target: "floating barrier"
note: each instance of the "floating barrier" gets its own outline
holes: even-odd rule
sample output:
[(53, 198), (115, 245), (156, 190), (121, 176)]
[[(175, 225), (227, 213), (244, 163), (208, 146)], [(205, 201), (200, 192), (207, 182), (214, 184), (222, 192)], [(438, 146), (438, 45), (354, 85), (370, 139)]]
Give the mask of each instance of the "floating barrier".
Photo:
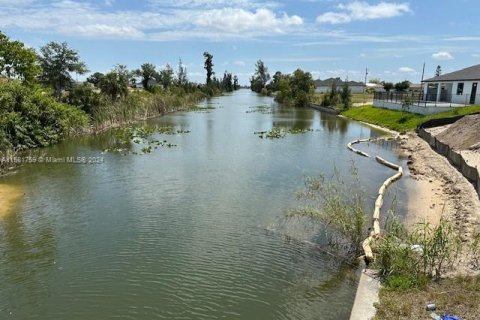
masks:
[[(362, 242), (362, 246), (365, 256), (368, 261), (373, 261), (374, 257), (372, 247), (373, 242), (380, 237), (381, 230), (380, 225), (380, 215), (384, 200), (385, 193), (390, 185), (401, 178), (403, 174), (403, 170), (401, 166), (392, 163), (376, 155), (375, 160), (379, 163), (387, 167), (397, 171), (397, 173), (384, 181), (384, 182), (379, 189), (377, 199), (376, 198), (372, 219), (373, 220), (371, 232), (367, 239)], [(392, 138), (380, 139), (358, 139), (347, 144), (347, 148), (351, 151), (365, 157), (370, 158), (369, 154), (354, 148), (353, 145), (365, 142), (373, 142), (383, 140), (391, 141)]]

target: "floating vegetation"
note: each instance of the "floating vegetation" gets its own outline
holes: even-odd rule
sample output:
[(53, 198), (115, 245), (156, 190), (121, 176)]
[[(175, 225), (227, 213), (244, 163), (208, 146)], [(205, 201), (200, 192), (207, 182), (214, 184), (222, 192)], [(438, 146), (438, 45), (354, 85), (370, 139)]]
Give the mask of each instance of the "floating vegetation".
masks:
[(254, 132), (254, 134), (257, 134), (260, 138), (277, 139), (285, 137), (286, 133), (286, 130), (282, 128), (273, 128), (272, 130), (266, 131)]
[[(114, 130), (114, 136), (116, 147), (104, 150), (103, 153), (112, 152), (125, 154), (149, 154), (160, 147), (165, 147), (167, 148), (176, 147), (177, 145), (166, 140), (158, 140), (153, 137), (155, 134), (168, 135), (185, 134), (190, 132), (189, 130), (177, 129), (172, 126), (146, 126), (142, 127), (130, 127)], [(134, 151), (130, 151), (131, 147), (131, 143), (141, 146), (140, 153)]]
[(191, 106), (193, 107), (189, 107), (186, 111), (195, 112), (210, 112), (212, 110), (216, 109), (215, 107), (211, 106)]
[(269, 106), (265, 105), (258, 105), (260, 106), (255, 106), (248, 108), (251, 110), (247, 110), (246, 113), (256, 113), (256, 112), (264, 114), (272, 114), (273, 112), (273, 108)]
[(314, 129), (309, 129), (289, 128), (291, 129), (279, 128), (278, 127), (272, 129), (268, 131), (263, 131), (255, 132), (253, 133), (259, 136), (259, 138), (274, 139), (284, 138), (287, 134), (301, 134), (314, 131)]
[(290, 134), (301, 134), (309, 132), (313, 132), (315, 130), (313, 129), (307, 129), (291, 128), (293, 129), (289, 129), (288, 132)]

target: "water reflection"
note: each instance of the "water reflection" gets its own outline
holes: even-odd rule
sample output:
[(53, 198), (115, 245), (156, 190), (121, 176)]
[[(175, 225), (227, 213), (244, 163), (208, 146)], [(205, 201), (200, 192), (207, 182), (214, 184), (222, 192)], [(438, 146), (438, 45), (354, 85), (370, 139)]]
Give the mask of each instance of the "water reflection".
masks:
[[(242, 90), (234, 94), (215, 98), (210, 101), (216, 108), (210, 112), (179, 112), (150, 120), (138, 126), (169, 126), (190, 130), (189, 134), (171, 135), (166, 138), (179, 146), (144, 155), (109, 153), (102, 155), (106, 162), (96, 165), (50, 164), (23, 166), (17, 175), (2, 179), (7, 183), (17, 183), (26, 191), (27, 198), (16, 214), (0, 221), (0, 309), (14, 312), (20, 320), (34, 313), (38, 319), (99, 319), (128, 317), (132, 319), (317, 319), (320, 313), (325, 320), (347, 319), (356, 289), (341, 262), (303, 241), (318, 244), (322, 240), (320, 228), (301, 230), (296, 223), (295, 241), (285, 241), (283, 235), (271, 236), (264, 233), (265, 227), (284, 217), (284, 210), (295, 204), (295, 191), (302, 187), (305, 175), (332, 174), (334, 167), (346, 171), (351, 166), (352, 154), (344, 146), (351, 140), (382, 135), (382, 131), (309, 109), (297, 109), (279, 106), (270, 99)], [(120, 141), (113, 130), (94, 136), (78, 138), (41, 151), (56, 156), (99, 155), (104, 149), (115, 148)], [(366, 194), (375, 195), (379, 184), (392, 174), (389, 169), (371, 170), (377, 163), (364, 158), (355, 160)], [(282, 139), (260, 139), (252, 132), (272, 129), (278, 126), (288, 129), (314, 129), (303, 134), (289, 134)], [(272, 106), (272, 113), (246, 112), (259, 105)], [(379, 151), (388, 158), (396, 157), (386, 146)]]
[(42, 300), (44, 295), (48, 293), (48, 288), (49, 284), (44, 281), (44, 276), (55, 269), (56, 239), (54, 229), (48, 220), (40, 212), (37, 216), (35, 221), (29, 220), (26, 222), (20, 213), (12, 213), (0, 221), (0, 251), (2, 254), (0, 271), (2, 282), (2, 290), (0, 290), (0, 309), (6, 312), (14, 310), (17, 311), (29, 304), (34, 305), (38, 305)]
[(325, 113), (320, 113), (320, 123), (322, 127), (330, 133), (338, 132), (343, 135), (348, 131), (348, 128), (350, 120), (344, 118), (329, 114)]

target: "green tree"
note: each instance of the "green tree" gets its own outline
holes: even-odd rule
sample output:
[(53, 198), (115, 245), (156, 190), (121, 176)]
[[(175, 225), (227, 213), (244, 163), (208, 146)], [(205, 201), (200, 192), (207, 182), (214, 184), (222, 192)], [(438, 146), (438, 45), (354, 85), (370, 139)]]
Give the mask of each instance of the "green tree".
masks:
[(261, 80), (252, 76), (250, 79), (250, 86), (251, 90), (255, 92), (260, 93), (263, 88)]
[(312, 76), (309, 72), (305, 72), (301, 69), (297, 69), (293, 74), (293, 77), (291, 78), (290, 85), (292, 88), (293, 97), (294, 101), (294, 105), (297, 107), (303, 107), (308, 106), (314, 93), (315, 87), (314, 81)]
[(104, 78), (100, 82), (99, 86), (102, 92), (110, 96), (112, 101), (114, 102), (120, 97), (124, 97), (128, 95), (128, 86), (131, 74), (127, 69), (126, 65), (117, 65), (113, 70), (106, 74)]
[(234, 74), (233, 81), (233, 88), (234, 90), (238, 90), (240, 88), (239, 84), (239, 80), (237, 76), (235, 75)]
[(86, 81), (89, 83), (93, 84), (95, 87), (99, 87), (99, 85), (101, 81), (104, 77), (105, 76), (104, 74), (99, 72), (95, 72), (95, 73), (88, 77), (87, 77)]
[(91, 115), (93, 114), (95, 109), (99, 106), (100, 102), (100, 94), (94, 91), (92, 87), (89, 83), (84, 83), (80, 84), (74, 84), (69, 92), (69, 94), (64, 98), (62, 102), (72, 105), (76, 106), (85, 112)]
[(283, 75), (285, 76), (281, 77), (278, 83), (278, 90), (275, 99), (277, 102), (282, 103), (289, 104), (292, 96), (290, 84), (290, 75)]
[(162, 84), (163, 88), (166, 89), (170, 87), (173, 84), (174, 80), (174, 72), (172, 68), (168, 63), (160, 72), (158, 77), (157, 80), (158, 82)]
[(222, 82), (223, 89), (228, 92), (232, 92), (234, 89), (232, 74), (225, 71), (224, 74)]
[(32, 49), (26, 48), (22, 42), (10, 40), (6, 35), (0, 32), (0, 76), (4, 76), (8, 78), (21, 80), (28, 83), (33, 82), (41, 72), (41, 68), (38, 62), (36, 52)]
[(390, 92), (394, 87), (394, 84), (390, 82), (386, 82), (385, 84), (384, 82), (383, 88), (384, 88), (386, 92)]
[(284, 77), (284, 75), (279, 71), (278, 71), (273, 75), (271, 83), (268, 86), (269, 89), (274, 92), (279, 90), (279, 86), (280, 82)]
[(207, 73), (206, 78), (206, 84), (208, 85), (210, 84), (212, 80), (212, 76), (214, 75), (213, 68), (214, 64), (213, 63), (213, 55), (205, 51), (203, 55), (205, 60), (204, 63), (204, 68), (205, 68)]
[(348, 81), (345, 81), (343, 85), (342, 90), (340, 94), (341, 101), (343, 106), (343, 109), (346, 110), (350, 108), (351, 106), (351, 91), (348, 84)]
[(267, 68), (262, 60), (258, 60), (256, 64), (256, 70), (255, 75), (259, 78), (261, 82), (263, 87), (265, 87), (267, 83), (270, 79), (270, 75), (268, 72), (268, 68)]
[(292, 104), (297, 107), (303, 107), (308, 106), (312, 98), (315, 89), (315, 85), (311, 74), (300, 69), (297, 69), (291, 76), (287, 76), (280, 80), (279, 85), (279, 91), (276, 96), (276, 101), (287, 104)]
[(378, 84), (383, 84), (383, 82), (378, 78), (375, 78), (371, 79), (368, 81), (369, 83)]
[(395, 84), (395, 90), (401, 92), (406, 91), (410, 86), (410, 82), (406, 80), (405, 81), (399, 82)]
[(51, 42), (40, 49), (41, 54), (39, 58), (41, 67), (42, 67), (43, 71), (41, 78), (43, 82), (53, 86), (55, 90), (55, 94), (58, 100), (61, 96), (61, 91), (69, 87), (74, 83), (70, 73), (84, 74), (88, 71), (84, 62), (80, 61), (80, 58), (78, 52), (68, 47), (66, 42), (61, 43)]
[(268, 72), (268, 68), (267, 68), (262, 60), (258, 60), (256, 63), (255, 68), (255, 72), (251, 79), (251, 90), (257, 92), (261, 92), (263, 88), (265, 88), (267, 83), (270, 79), (270, 75)]
[(437, 65), (435, 73), (435, 77), (437, 77), (441, 75), (442, 74), (442, 70), (440, 65)]
[(183, 64), (181, 59), (179, 59), (177, 75), (177, 77), (176, 81), (178, 85), (183, 87), (187, 85), (188, 84), (187, 69), (185, 65)]
[(29, 148), (44, 147), (58, 142), (63, 138), (79, 131), (83, 127), (88, 125), (88, 118), (84, 112), (73, 106), (58, 102), (50, 95), (45, 93), (45, 89), (39, 86), (27, 86), (23, 85), (17, 81), (9, 81), (0, 85), (0, 95), (1, 99), (0, 108), (0, 151), (12, 150), (21, 150)]
[(336, 107), (335, 106), (338, 104), (339, 100), (337, 88), (337, 84), (336, 80), (334, 80), (331, 85), (331, 88), (328, 95), (329, 96), (330, 106)]
[(136, 70), (135, 74), (141, 77), (142, 78), (141, 82), (144, 89), (148, 91), (152, 90), (152, 82), (157, 76), (156, 66), (150, 63), (146, 63), (141, 65), (140, 69)]

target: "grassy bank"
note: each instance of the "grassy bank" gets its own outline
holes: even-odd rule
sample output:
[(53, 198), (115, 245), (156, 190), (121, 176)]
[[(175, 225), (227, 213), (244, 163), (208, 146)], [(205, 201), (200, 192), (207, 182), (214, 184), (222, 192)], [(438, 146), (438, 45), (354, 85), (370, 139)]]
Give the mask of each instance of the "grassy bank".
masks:
[(2, 80), (0, 86), (0, 174), (15, 167), (14, 157), (19, 155), (24, 150), (50, 146), (74, 135), (99, 132), (108, 128), (121, 126), (134, 122), (176, 111), (189, 109), (207, 96), (202, 90), (195, 88), (189, 90), (179, 87), (173, 87), (166, 90), (158, 90), (153, 93), (142, 90), (134, 91), (127, 95), (114, 100), (107, 96), (84, 85), (80, 86), (79, 90), (72, 90), (59, 102), (54, 96), (52, 90), (39, 84), (27, 85), (15, 80)]
[(366, 122), (388, 128), (397, 131), (402, 132), (414, 130), (417, 126), (426, 121), (432, 119), (444, 118), (480, 112), (480, 106), (471, 106), (459, 108), (450, 111), (429, 115), (423, 115), (403, 112), (399, 111), (380, 108), (376, 108), (372, 106), (362, 106), (349, 109), (349, 110), (342, 112), (342, 115), (357, 120)]
[(430, 303), (436, 304), (437, 308), (436, 314), (450, 314), (458, 316), (464, 319), (477, 319), (478, 315), (480, 296), (480, 276), (467, 278), (461, 277), (450, 279), (443, 279), (437, 282), (433, 282), (422, 289), (409, 289), (405, 290), (382, 288), (380, 292), (380, 303), (376, 306), (377, 312), (374, 320), (394, 320), (429, 319), (429, 312), (426, 311), (426, 305)]

